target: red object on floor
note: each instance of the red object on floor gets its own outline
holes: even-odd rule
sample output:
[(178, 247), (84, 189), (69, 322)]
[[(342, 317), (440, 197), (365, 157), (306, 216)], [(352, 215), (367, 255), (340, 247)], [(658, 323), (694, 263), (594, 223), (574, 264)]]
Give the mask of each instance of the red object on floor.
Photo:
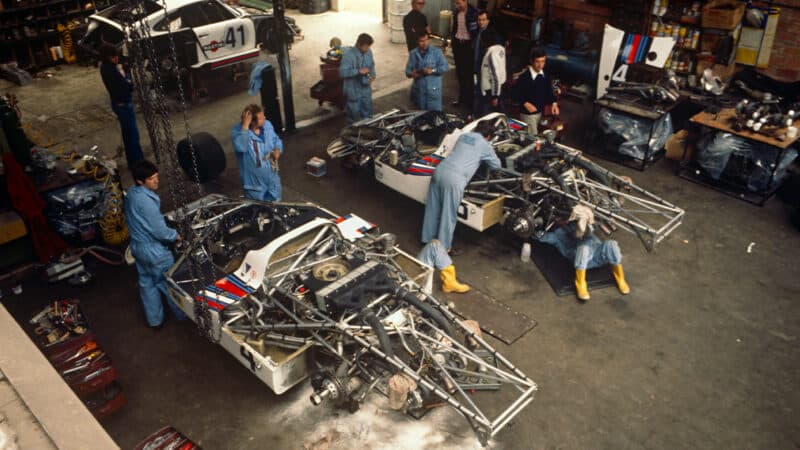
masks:
[(117, 371), (115, 366), (110, 358), (106, 357), (91, 364), (85, 368), (73, 373), (62, 376), (67, 383), (79, 396), (84, 397), (95, 393), (109, 385), (116, 380), (117, 375)]
[(149, 436), (135, 447), (135, 450), (156, 449), (161, 450), (166, 448), (184, 450), (200, 450), (200, 448), (187, 437), (172, 426), (167, 426), (157, 431)]
[(36, 252), (39, 257), (40, 262), (45, 263), (57, 256), (62, 255), (67, 248), (66, 243), (55, 233), (48, 226), (43, 214), (45, 204), (29, 177), (24, 172), (22, 168), (11, 154), (7, 153), (3, 155), (3, 163), (7, 179), (8, 191), (13, 207), (23, 218), (28, 225)]
[(83, 334), (68, 338), (67, 340), (44, 347), (43, 352), (53, 365), (57, 365), (66, 360), (73, 354), (86, 344), (97, 339), (95, 335), (90, 329)]
[(126, 398), (121, 388), (116, 382), (113, 382), (100, 391), (88, 398), (83, 399), (84, 404), (95, 417), (99, 419), (107, 416), (120, 409), (126, 402)]

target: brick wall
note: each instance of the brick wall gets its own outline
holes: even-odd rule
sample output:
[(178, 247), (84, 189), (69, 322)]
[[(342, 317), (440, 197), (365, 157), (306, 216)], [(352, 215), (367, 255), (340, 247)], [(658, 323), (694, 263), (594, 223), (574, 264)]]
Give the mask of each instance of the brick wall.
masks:
[(765, 73), (773, 77), (785, 81), (800, 81), (800, 45), (797, 44), (800, 40), (800, 0), (780, 0), (775, 6), (780, 6), (781, 11), (768, 68)]
[(550, 5), (550, 21), (561, 19), (572, 23), (576, 30), (585, 31), (602, 34), (604, 26), (608, 21), (610, 15), (608, 7), (591, 4), (581, 0), (551, 0)]

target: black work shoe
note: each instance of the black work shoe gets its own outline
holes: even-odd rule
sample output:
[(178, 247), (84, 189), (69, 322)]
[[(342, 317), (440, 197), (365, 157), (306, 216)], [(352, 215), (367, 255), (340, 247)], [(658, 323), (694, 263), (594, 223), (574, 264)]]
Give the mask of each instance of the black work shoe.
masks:
[(448, 250), (448, 254), (451, 256), (458, 256), (462, 254), (463, 252), (463, 250), (459, 248), (453, 247), (452, 247)]

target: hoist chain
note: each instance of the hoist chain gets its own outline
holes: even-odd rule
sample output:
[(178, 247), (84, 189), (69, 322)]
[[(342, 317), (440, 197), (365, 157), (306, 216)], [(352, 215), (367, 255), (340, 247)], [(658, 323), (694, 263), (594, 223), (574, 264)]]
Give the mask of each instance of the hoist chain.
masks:
[[(183, 214), (180, 210), (188, 204), (188, 187), (181, 173), (169, 114), (161, 71), (162, 66), (153, 46), (149, 23), (135, 12), (144, 10), (144, 0), (131, 0), (131, 23), (127, 24), (128, 36), (133, 48), (132, 69), (137, 79), (137, 92), (157, 163), (165, 166), (168, 177), (168, 186), (174, 209), (179, 212), (178, 230), (189, 244), (195, 236), (190, 223), (191, 219), (188, 214)], [(184, 127), (189, 145), (195, 180), (200, 179), (195, 150), (192, 142), (188, 118), (188, 110), (185, 99), (172, 32), (167, 25), (167, 33), (170, 46), (169, 68), (176, 81), (183, 114)], [(197, 255), (188, 255), (187, 261), (192, 281), (190, 288), (192, 297), (213, 280), (213, 270), (209, 265), (211, 261), (203, 263), (196, 260)], [(212, 318), (207, 302), (195, 300), (193, 304), (197, 326), (201, 333), (214, 342), (218, 342), (221, 336), (221, 326), (216, 336), (212, 335)], [(149, 90), (146, 84), (148, 68), (153, 78)], [(198, 180), (195, 185), (198, 196), (203, 192)], [(161, 0), (166, 15), (167, 9), (166, 2)]]

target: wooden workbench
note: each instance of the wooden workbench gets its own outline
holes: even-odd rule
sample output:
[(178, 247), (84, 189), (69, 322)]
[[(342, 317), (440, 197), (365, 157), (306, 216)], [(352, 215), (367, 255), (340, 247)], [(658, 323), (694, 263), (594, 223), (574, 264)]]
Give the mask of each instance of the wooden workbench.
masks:
[[(735, 131), (730, 127), (736, 112), (734, 108), (724, 108), (717, 114), (706, 112), (701, 112), (691, 117), (690, 122), (697, 124), (712, 130), (727, 132), (743, 139), (768, 145), (774, 149), (774, 163), (770, 164), (768, 189), (758, 192), (752, 191), (740, 180), (726, 179), (724, 175), (718, 179), (713, 179), (700, 168), (696, 160), (696, 153), (690, 160), (683, 163), (678, 175), (687, 180), (708, 186), (727, 194), (760, 206), (764, 205), (779, 188), (780, 183), (774, 183), (775, 174), (779, 164), (790, 146), (796, 142), (799, 138), (785, 139), (786, 129), (787, 128), (777, 129), (774, 134), (785, 138), (783, 139), (779, 139), (749, 130)], [(800, 120), (796, 120), (793, 125), (800, 127)]]
[[(785, 149), (798, 140), (799, 135), (792, 139), (785, 139), (787, 128), (778, 129), (775, 133), (776, 136), (781, 136), (785, 137), (781, 140), (759, 133), (753, 132), (749, 130), (736, 131), (732, 129), (730, 124), (735, 116), (735, 108), (724, 108), (717, 114), (706, 112), (701, 112), (692, 117), (690, 120), (695, 123), (739, 136), (751, 140), (774, 146), (781, 149)], [(796, 120), (793, 125), (800, 128), (800, 120)]]

